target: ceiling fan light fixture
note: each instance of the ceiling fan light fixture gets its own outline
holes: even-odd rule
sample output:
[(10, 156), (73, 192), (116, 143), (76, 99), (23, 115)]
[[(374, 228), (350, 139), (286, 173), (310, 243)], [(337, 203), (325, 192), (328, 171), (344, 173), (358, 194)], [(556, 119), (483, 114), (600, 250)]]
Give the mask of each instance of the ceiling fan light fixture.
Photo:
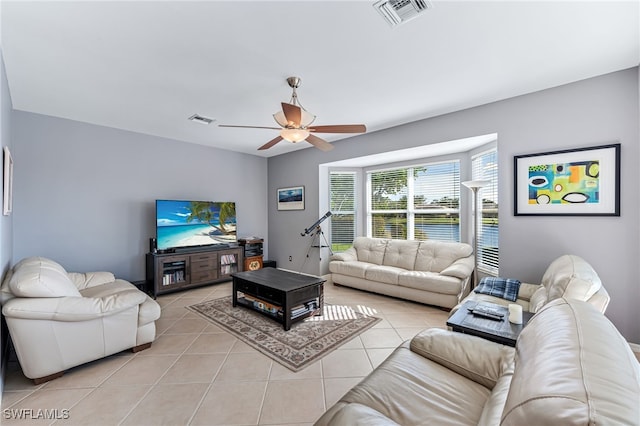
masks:
[(301, 115), (301, 126), (303, 127), (307, 127), (316, 120), (316, 116), (310, 113), (303, 109), (302, 108)]
[(294, 128), (285, 128), (281, 130), (280, 135), (283, 139), (293, 143), (303, 141), (309, 136), (309, 132), (307, 130)]
[(286, 127), (288, 123), (284, 114), (282, 111), (278, 111), (277, 113), (273, 114), (273, 116), (276, 122), (282, 127)]
[[(316, 116), (312, 114), (301, 108), (301, 121), (300, 126), (305, 128), (315, 121)], [(276, 122), (282, 127), (290, 127), (292, 124), (288, 122), (285, 116), (283, 111), (279, 111), (272, 115)]]
[[(281, 110), (271, 115), (281, 128), (262, 126), (218, 125), (222, 127), (259, 128), (280, 131), (278, 136), (258, 148), (258, 150), (266, 150), (283, 140), (294, 143), (305, 141), (317, 148), (323, 151), (329, 151), (335, 147), (325, 140), (315, 135), (314, 133), (362, 133), (366, 132), (365, 124), (332, 125), (316, 126), (310, 127), (317, 117), (305, 110), (303, 106), (299, 103), (296, 91), (300, 84), (301, 80), (299, 77), (288, 77), (287, 82), (293, 90), (290, 102), (281, 102)], [(410, 1), (408, 0), (395, 0), (398, 1)], [(426, 1), (424, 0), (411, 0), (414, 1)]]

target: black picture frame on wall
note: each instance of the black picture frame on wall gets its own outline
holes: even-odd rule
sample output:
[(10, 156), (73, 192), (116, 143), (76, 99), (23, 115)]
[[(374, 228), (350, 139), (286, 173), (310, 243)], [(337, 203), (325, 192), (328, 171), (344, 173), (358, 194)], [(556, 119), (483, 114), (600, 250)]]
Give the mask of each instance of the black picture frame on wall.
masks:
[(13, 194), (13, 159), (9, 148), (5, 146), (3, 149), (3, 215), (7, 216), (11, 214), (12, 210)]
[(514, 216), (620, 216), (620, 156), (621, 144), (614, 143), (605, 145), (514, 156)]

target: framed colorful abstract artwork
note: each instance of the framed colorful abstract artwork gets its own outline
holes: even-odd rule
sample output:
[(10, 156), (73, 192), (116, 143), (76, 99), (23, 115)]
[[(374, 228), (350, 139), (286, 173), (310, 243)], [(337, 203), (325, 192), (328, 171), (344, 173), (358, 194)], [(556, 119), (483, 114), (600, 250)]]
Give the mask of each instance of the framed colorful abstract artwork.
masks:
[(620, 216), (620, 143), (599, 146), (551, 152), (514, 156), (514, 215), (564, 215), (581, 216), (586, 215), (599, 216)]

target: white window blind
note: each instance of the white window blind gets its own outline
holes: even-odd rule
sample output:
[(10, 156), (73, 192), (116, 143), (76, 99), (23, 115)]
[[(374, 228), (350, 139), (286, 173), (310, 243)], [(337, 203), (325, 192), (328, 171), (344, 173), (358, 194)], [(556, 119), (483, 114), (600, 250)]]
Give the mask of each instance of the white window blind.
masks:
[(367, 206), (369, 235), (384, 238), (418, 240), (429, 239), (459, 241), (459, 201), (460, 181), (458, 160), (449, 162), (435, 163), (411, 167), (368, 172)]
[(350, 247), (355, 238), (356, 220), (356, 176), (354, 172), (330, 172), (330, 210), (332, 214), (330, 217), (330, 225), (331, 247), (333, 251), (343, 251)]
[(368, 196), (370, 236), (374, 237), (398, 239), (407, 239), (407, 196), (408, 192), (407, 183), (407, 169), (393, 169), (368, 173), (368, 185), (369, 189)]
[(498, 207), (498, 173), (497, 150), (492, 150), (472, 156), (472, 180), (485, 180), (490, 182), (489, 184), (478, 191), (478, 208), (481, 209), (476, 226), (478, 230), (478, 267), (483, 270), (492, 274), (497, 275), (499, 270)]
[(460, 169), (458, 160), (444, 163), (432, 164), (420, 169), (414, 174), (413, 197), (413, 203), (415, 219), (414, 228), (414, 238), (420, 240), (428, 239), (454, 241), (460, 241), (459, 228)]

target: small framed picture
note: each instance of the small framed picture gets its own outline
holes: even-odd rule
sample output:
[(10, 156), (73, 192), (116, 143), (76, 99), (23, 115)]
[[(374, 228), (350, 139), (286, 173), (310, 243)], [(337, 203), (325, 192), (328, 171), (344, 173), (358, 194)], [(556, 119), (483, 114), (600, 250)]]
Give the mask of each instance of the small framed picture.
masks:
[(3, 150), (3, 215), (8, 216), (12, 211), (13, 171), (13, 160), (10, 151), (8, 147), (4, 147)]
[(304, 186), (296, 186), (298, 187), (281, 188), (277, 189), (277, 200), (278, 210), (303, 210), (305, 201), (304, 196)]
[(514, 161), (514, 215), (620, 216), (620, 144), (614, 144), (567, 150), (515, 156)]

